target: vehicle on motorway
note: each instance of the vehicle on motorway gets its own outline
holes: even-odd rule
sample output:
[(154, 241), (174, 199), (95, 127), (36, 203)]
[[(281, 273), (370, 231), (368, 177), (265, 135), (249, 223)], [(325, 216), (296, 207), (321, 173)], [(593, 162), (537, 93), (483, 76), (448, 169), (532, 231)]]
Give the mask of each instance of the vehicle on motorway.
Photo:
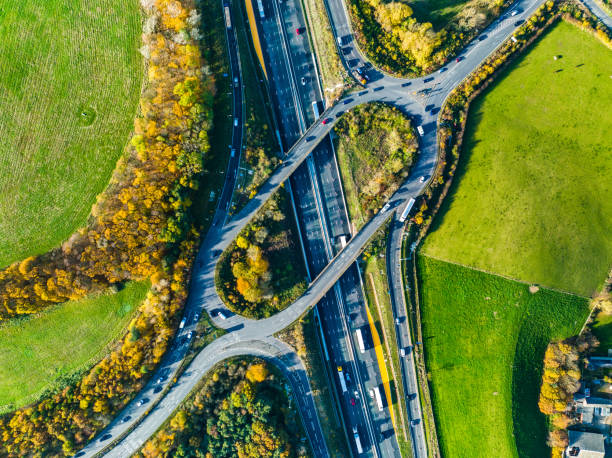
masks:
[(186, 321), (186, 317), (184, 317), (181, 321), (179, 325), (179, 329), (183, 329), (184, 325), (185, 327)]
[(238, 77), (234, 77), (234, 87), (238, 87), (238, 83), (239, 83)]
[(424, 136), (424, 131), (422, 126), (420, 125), (418, 126), (417, 127), (417, 131), (418, 133), (421, 137)]
[(480, 41), (483, 41), (487, 39), (488, 36), (485, 34), (484, 34), (478, 37), (479, 42)]
[(153, 393), (155, 394), (159, 393), (163, 390), (163, 386), (159, 385), (157, 386), (153, 389)]
[[(407, 218), (409, 213), (413, 206), (415, 202), (415, 198), (411, 198), (404, 209), (399, 219), (401, 223), (405, 222)], [(396, 320), (398, 320), (397, 317)], [(399, 322), (396, 323), (399, 324)]]
[(414, 426), (418, 425), (420, 423), (420, 419), (414, 419), (411, 421), (411, 425)]
[(411, 393), (410, 395), (409, 393), (408, 399), (411, 400), (415, 400), (417, 398), (417, 394), (415, 393)]
[(149, 402), (149, 399), (147, 398), (143, 398), (139, 400), (136, 405), (139, 407), (143, 405), (148, 402)]
[(304, 31), (304, 28), (303, 27), (299, 27), (295, 29), (295, 31), (297, 35), (301, 35)]
[(113, 436), (109, 433), (108, 433), (104, 435), (99, 439), (99, 442), (102, 442), (107, 440), (111, 438)]
[(446, 71), (448, 69), (445, 67), (443, 67), (439, 69), (438, 72), (438, 73), (442, 73)]
[(341, 235), (340, 237), (339, 235), (339, 241), (342, 249), (343, 248), (347, 245), (347, 236), (345, 235)]
[(327, 124), (333, 119), (329, 118), (325, 118), (322, 122), (322, 124)]
[(129, 415), (128, 415), (122, 419), (122, 422), (125, 423), (131, 420), (132, 417)]
[(226, 320), (227, 318), (227, 317), (224, 313), (224, 312), (220, 310), (217, 312), (217, 316), (223, 320)]
[(463, 61), (463, 57), (461, 56), (457, 57), (455, 60), (458, 64), (462, 59)]
[(420, 184), (421, 183), (425, 182), (426, 178), (425, 176), (421, 176), (419, 179)]
[(309, 136), (306, 138), (306, 142), (308, 142), (312, 141), (316, 139), (316, 136)]
[(400, 355), (401, 357), (405, 357), (406, 356), (406, 352), (404, 348), (401, 348), (400, 351)]
[(338, 366), (337, 368), (338, 372), (338, 375), (342, 389), (342, 392), (345, 393), (347, 392), (347, 388), (346, 383), (343, 372), (342, 366)]
[(338, 35), (337, 40), (339, 46), (343, 46), (343, 37), (339, 36)]
[(234, 126), (237, 127), (238, 125), (238, 119), (236, 116), (234, 119)]
[(373, 389), (370, 389), (369, 392), (370, 397), (373, 398), (374, 398), (375, 394), (374, 396), (374, 392)]
[(187, 338), (188, 340), (192, 338), (193, 334), (193, 331), (189, 331), (187, 335)]
[(361, 446), (360, 438), (358, 432), (358, 430), (356, 426), (354, 426), (353, 429), (353, 434), (357, 450), (357, 451), (359, 454), (363, 453), (362, 444)]
[(354, 397), (357, 399), (359, 399), (359, 394), (357, 390), (355, 390), (354, 393)]
[(214, 250), (212, 253), (213, 257), (215, 257), (219, 256), (222, 252), (221, 250)]
[(511, 12), (510, 16), (512, 17), (517, 15), (518, 13), (519, 12), (515, 10)]
[(303, 77), (301, 79), (301, 85), (304, 86), (306, 85), (306, 79), (307, 78)]
[(231, 157), (232, 159), (235, 155), (236, 150), (233, 148), (231, 150)]
[(360, 328), (359, 327), (356, 331), (357, 338), (359, 347), (359, 349), (362, 354), (365, 353), (365, 348), (362, 333)]
[(320, 115), (319, 107), (318, 100), (317, 102), (316, 100), (312, 102), (312, 107), (315, 121), (316, 120), (320, 117)]
[(351, 398), (350, 401), (351, 405), (354, 406), (356, 405), (356, 402), (354, 398)]
[(225, 5), (224, 8), (224, 12), (226, 27), (227, 29), (231, 29), (232, 25), (231, 24), (231, 17), (230, 13), (229, 6)]
[(523, 21), (522, 19), (517, 21), (514, 24), (514, 26), (518, 27), (519, 26), (524, 23), (524, 19)]
[(395, 319), (395, 324), (398, 325), (400, 324), (400, 320), (397, 316)]
[(195, 323), (197, 323), (199, 319), (199, 313), (195, 313), (193, 321)]
[(390, 202), (387, 202), (383, 207), (380, 212), (381, 214), (386, 212), (390, 207)]
[(377, 386), (375, 387), (374, 388), (374, 392), (376, 403), (378, 407), (379, 411), (383, 411), (384, 406), (383, 405), (382, 398), (379, 387)]

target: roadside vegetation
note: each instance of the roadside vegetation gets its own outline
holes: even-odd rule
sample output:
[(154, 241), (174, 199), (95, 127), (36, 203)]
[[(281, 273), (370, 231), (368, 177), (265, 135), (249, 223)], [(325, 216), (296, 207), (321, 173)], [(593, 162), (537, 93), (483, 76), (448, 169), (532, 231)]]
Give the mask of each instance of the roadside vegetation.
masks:
[[(42, 2), (34, 0), (3, 0), (0, 15), (0, 40), (3, 44), (0, 53), (0, 85), (3, 89), (0, 98), (0, 233), (0, 269), (29, 256), (37, 255), (57, 246), (84, 224), (97, 195), (103, 191), (128, 140), (137, 107), (143, 75), (142, 56), (137, 52), (140, 46), (141, 18), (137, 1), (119, 2), (112, 0), (50, 0)], [(102, 16), (94, 11), (105, 11)]]
[(361, 228), (384, 204), (408, 176), (410, 168), (415, 159), (418, 143), (410, 122), (397, 108), (381, 103), (373, 103), (354, 108), (343, 115), (335, 127), (337, 156), (351, 221), (357, 229)]
[(513, 457), (520, 451), (523, 456), (545, 456), (549, 454), (546, 444), (547, 425), (544, 416), (538, 411), (538, 399), (544, 353), (549, 342), (578, 334), (589, 312), (588, 299), (541, 288), (533, 294), (525, 284), (453, 264), (422, 256), (418, 260), (423, 324), (423, 340), (441, 451), (444, 456)]
[(373, 63), (385, 71), (403, 76), (410, 76), (429, 73), (435, 68), (444, 64), (502, 12), (511, 2), (507, 0), (418, 0), (394, 2), (386, 2), (378, 0), (351, 0), (348, 5), (359, 46)]
[(292, 214), (289, 197), (282, 187), (265, 204), (249, 224), (222, 255), (217, 265), (216, 280), (217, 290), (228, 307), (236, 313), (253, 318), (267, 317), (285, 308), (304, 293), (307, 286), (305, 269), (302, 255), (296, 242), (297, 232), (294, 221), (288, 216)]
[(388, 232), (388, 225), (375, 234), (363, 253), (361, 270), (364, 276), (364, 287), (368, 308), (375, 327), (383, 345), (384, 364), (390, 377), (391, 406), (395, 420), (394, 425), (399, 446), (403, 456), (409, 456), (412, 452), (410, 441), (410, 428), (403, 383), (403, 375), (401, 370), (399, 349), (397, 345), (397, 340), (391, 300), (389, 293), (389, 283), (387, 275), (386, 254), (386, 247)]
[(0, 325), (0, 412), (3, 413), (33, 402), (43, 395), (55, 392), (78, 379), (80, 375), (109, 351), (109, 346), (124, 330), (150, 286), (145, 282), (140, 283), (128, 283), (121, 291), (111, 290), (103, 294), (93, 295), (80, 300), (67, 302), (41, 312), (39, 316), (26, 317)]
[(309, 33), (312, 40), (321, 76), (324, 94), (328, 107), (340, 97), (345, 88), (351, 84), (351, 80), (341, 61), (336, 44), (325, 5), (324, 0), (302, 0), (309, 27)]
[(612, 150), (612, 118), (604, 115), (612, 104), (608, 69), (612, 67), (612, 52), (591, 36), (562, 20), (532, 47), (529, 53), (513, 62), (495, 83), (473, 102), (468, 119), (460, 161), (451, 189), (441, 208), (441, 217), (435, 220), (423, 248), (425, 255), (482, 269), (521, 280), (589, 296), (598, 290), (609, 271), (612, 254), (612, 238), (608, 229), (612, 224), (612, 202), (607, 197), (611, 192), (612, 157), (604, 152)]
[(58, 249), (14, 264), (0, 272), (0, 317), (7, 318), (37, 312), (46, 307), (107, 289), (109, 284), (119, 285), (131, 280), (150, 279), (151, 288), (127, 327), (126, 332), (109, 353), (78, 381), (37, 403), (0, 417), (0, 456), (15, 457), (37, 454), (52, 456), (72, 455), (110, 422), (144, 385), (165, 352), (173, 336), (187, 293), (190, 272), (199, 238), (191, 211), (202, 174), (202, 160), (210, 149), (209, 137), (212, 133), (212, 109), (219, 66), (209, 65), (208, 59), (225, 59), (225, 54), (214, 54), (224, 26), (219, 2), (198, 2), (199, 6), (218, 13), (200, 18), (193, 0), (152, 0), (140, 3), (145, 15), (142, 52), (148, 64), (146, 87), (140, 98), (140, 115), (135, 122), (134, 135), (111, 180), (111, 184), (98, 199), (87, 227), (76, 233)]
[(141, 458), (186, 456), (201, 457), (225, 457), (233, 456), (258, 458), (297, 457), (310, 456), (306, 438), (295, 403), (286, 390), (287, 383), (279, 371), (264, 361), (240, 359), (224, 362), (211, 372), (182, 405), (170, 420), (134, 455)]
[(275, 136), (269, 108), (269, 102), (264, 94), (263, 73), (256, 60), (249, 30), (249, 25), (243, 10), (244, 6), (243, 2), (236, 0), (232, 3), (232, 13), (239, 49), (245, 114), (244, 125), (243, 149), (240, 161), (240, 168), (232, 202), (232, 212), (237, 212), (256, 194), (258, 189), (280, 162), (280, 147)]
[(329, 374), (330, 366), (326, 368), (323, 356), (323, 349), (320, 343), (320, 334), (313, 309), (302, 318), (278, 334), (276, 337), (288, 344), (294, 349), (302, 361), (306, 369), (318, 415), (329, 452), (332, 458), (343, 458), (349, 455), (345, 434), (335, 398), (333, 389), (330, 388)]

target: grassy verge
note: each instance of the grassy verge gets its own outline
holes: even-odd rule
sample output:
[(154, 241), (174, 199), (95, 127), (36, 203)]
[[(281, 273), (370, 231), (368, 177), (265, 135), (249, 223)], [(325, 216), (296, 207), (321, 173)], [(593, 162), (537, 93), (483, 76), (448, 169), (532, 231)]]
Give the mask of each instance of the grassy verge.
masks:
[(243, 10), (244, 2), (240, 0), (235, 0), (232, 4), (232, 12), (236, 29), (236, 35), (239, 48), (243, 88), (245, 112), (243, 152), (241, 158), (237, 184), (234, 194), (232, 212), (239, 211), (256, 193), (260, 185), (264, 182), (279, 163), (280, 146), (275, 136), (269, 104), (265, 91), (264, 76), (259, 65), (256, 61), (252, 46), (248, 22)]
[(209, 69), (215, 77), (217, 93), (215, 95), (213, 105), (213, 126), (209, 133), (210, 149), (204, 157), (203, 166), (206, 179), (201, 180), (193, 205), (194, 218), (202, 230), (208, 227), (213, 218), (217, 203), (223, 187), (230, 153), (228, 146), (231, 142), (232, 130), (232, 108), (231, 81), (229, 75), (229, 60), (225, 32), (225, 24), (221, 7), (221, 3), (215, 0), (199, 0), (202, 10), (211, 13), (202, 15), (201, 20), (202, 24), (201, 31), (203, 44), (201, 48), (206, 61), (210, 63)]
[(229, 308), (237, 313), (254, 318), (267, 317), (285, 308), (303, 294), (307, 287), (305, 267), (299, 246), (295, 242), (297, 231), (294, 221), (291, 217), (290, 198), (282, 187), (263, 207), (248, 226), (243, 230), (229, 248), (223, 253), (217, 266), (216, 279), (216, 286), (220, 296)]
[(70, 236), (77, 227), (84, 225), (96, 197), (105, 187), (128, 139), (136, 112), (142, 78), (142, 59), (137, 50), (140, 46), (141, 18), (137, 1), (126, 4), (112, 0), (50, 0), (42, 2), (34, 0), (4, 0), (0, 12), (0, 39), (3, 45), (0, 51), (0, 85), (3, 89), (0, 98), (0, 254), (0, 267), (30, 256), (48, 251)]
[(423, 334), (441, 451), (444, 456), (479, 457), (545, 456), (549, 453), (546, 444), (547, 424), (537, 405), (544, 352), (549, 341), (574, 335), (580, 330), (589, 312), (588, 299), (541, 288), (537, 293), (530, 293), (527, 285), (421, 255), (419, 265)]
[(324, 361), (322, 357), (322, 349), (319, 343), (317, 324), (314, 317), (314, 311), (310, 311), (305, 317), (295, 323), (290, 327), (280, 333), (277, 337), (294, 348), (304, 363), (310, 383), (316, 407), (330, 455), (334, 458), (340, 458), (348, 456), (349, 452), (334, 396), (330, 386)]
[(62, 388), (77, 378), (108, 351), (108, 347), (124, 330), (138, 304), (142, 301), (149, 287), (147, 282), (141, 283), (128, 283), (121, 291), (92, 296), (76, 301), (70, 301), (46, 310), (38, 315), (8, 322), (0, 327), (0, 412), (9, 411), (34, 401), (46, 393)]
[(383, 343), (384, 362), (387, 367), (387, 371), (391, 378), (391, 388), (392, 406), (395, 418), (396, 436), (403, 456), (409, 456), (412, 452), (409, 433), (408, 415), (406, 408), (401, 369), (390, 295), (388, 293), (389, 286), (386, 267), (385, 249), (387, 230), (380, 230), (374, 237), (370, 245), (365, 250), (363, 266), (364, 280), (364, 286), (368, 307), (379, 335)]
[(323, 0), (302, 0), (302, 2), (308, 23), (309, 29), (309, 35), (313, 42), (313, 47), (316, 54), (323, 86), (324, 95), (329, 105), (340, 96), (345, 88), (351, 81), (341, 62), (325, 5)]
[(423, 247), (424, 254), (519, 279), (587, 296), (598, 290), (609, 269), (612, 256), (612, 237), (607, 229), (612, 225), (612, 201), (606, 197), (612, 192), (612, 157), (604, 152), (612, 149), (612, 116), (601, 116), (612, 104), (611, 82), (608, 70), (612, 65), (612, 52), (589, 34), (561, 20), (537, 42), (529, 53), (513, 62), (499, 79), (474, 101), (470, 110), (459, 166), (450, 191)]
[(334, 129), (336, 136), (336, 150), (349, 213), (353, 224), (358, 230), (379, 210), (407, 177), (417, 149), (417, 141), (409, 121), (398, 109), (382, 103), (374, 103), (358, 107), (344, 114)]

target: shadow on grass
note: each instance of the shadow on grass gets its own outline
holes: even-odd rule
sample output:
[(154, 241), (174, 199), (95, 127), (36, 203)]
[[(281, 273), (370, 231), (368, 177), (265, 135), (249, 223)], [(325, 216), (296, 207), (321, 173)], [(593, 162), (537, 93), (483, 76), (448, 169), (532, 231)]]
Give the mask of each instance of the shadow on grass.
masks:
[(526, 318), (521, 326), (518, 337), (512, 373), (512, 414), (514, 430), (514, 437), (519, 457), (539, 457), (550, 456), (550, 450), (546, 445), (547, 424), (545, 416), (538, 410), (538, 400), (541, 381), (542, 367), (539, 363), (543, 361), (545, 350), (549, 342), (548, 336), (542, 335), (539, 321)]

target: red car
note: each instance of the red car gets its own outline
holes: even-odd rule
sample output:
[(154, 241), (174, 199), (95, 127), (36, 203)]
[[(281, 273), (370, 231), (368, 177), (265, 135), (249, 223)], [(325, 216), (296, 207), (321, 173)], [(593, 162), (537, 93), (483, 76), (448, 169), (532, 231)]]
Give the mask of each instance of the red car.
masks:
[(322, 124), (326, 124), (330, 122), (331, 120), (331, 118), (325, 118), (324, 120), (323, 118)]
[(297, 35), (301, 35), (303, 32), (304, 31), (303, 28), (299, 27), (300, 28), (296, 28), (296, 33)]
[(354, 406), (355, 406), (356, 402), (354, 398), (351, 398), (350, 401), (351, 405)]

